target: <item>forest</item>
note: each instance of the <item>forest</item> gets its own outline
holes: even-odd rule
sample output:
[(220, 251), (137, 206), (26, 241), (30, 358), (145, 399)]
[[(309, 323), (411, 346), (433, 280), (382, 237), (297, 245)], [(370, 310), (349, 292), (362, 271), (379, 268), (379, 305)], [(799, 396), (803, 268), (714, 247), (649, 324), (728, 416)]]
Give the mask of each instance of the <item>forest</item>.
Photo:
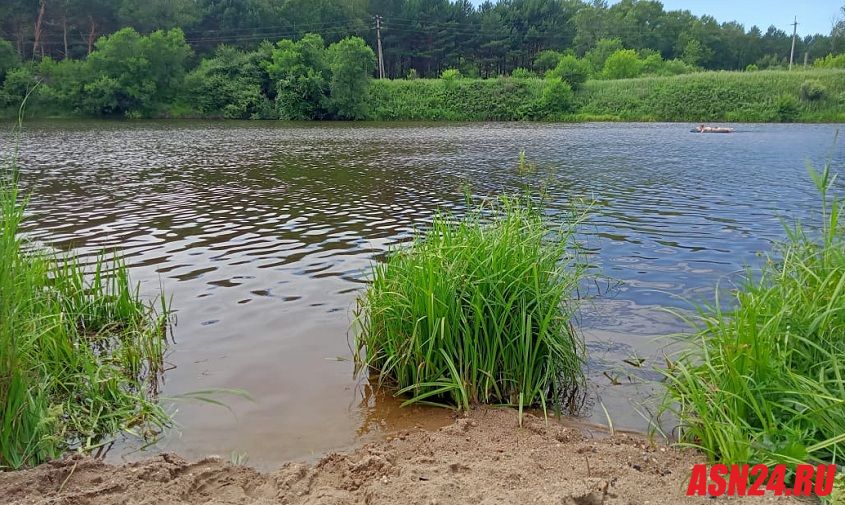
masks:
[[(406, 80), (425, 79), (539, 78), (546, 81), (531, 107), (542, 108), (554, 102), (552, 109), (515, 115), (552, 118), (573, 108), (561, 105), (588, 80), (608, 80), (650, 76), (671, 76), (709, 70), (749, 71), (786, 69), (792, 49), (792, 35), (775, 26), (763, 28), (670, 10), (655, 0), (623, 0), (612, 5), (602, 0), (586, 3), (579, 0), (502, 0), (474, 6), (467, 0), (96, 0), (6, 0), (0, 7), (0, 108), (10, 114), (31, 91), (31, 109), (41, 115), (118, 115), (132, 117), (214, 117), (304, 119), (379, 119), (369, 98), (370, 78), (376, 76), (376, 17), (380, 28), (385, 78)], [(839, 20), (832, 21), (830, 33), (798, 36), (795, 46), (795, 64), (801, 67), (845, 68), (845, 6)]]

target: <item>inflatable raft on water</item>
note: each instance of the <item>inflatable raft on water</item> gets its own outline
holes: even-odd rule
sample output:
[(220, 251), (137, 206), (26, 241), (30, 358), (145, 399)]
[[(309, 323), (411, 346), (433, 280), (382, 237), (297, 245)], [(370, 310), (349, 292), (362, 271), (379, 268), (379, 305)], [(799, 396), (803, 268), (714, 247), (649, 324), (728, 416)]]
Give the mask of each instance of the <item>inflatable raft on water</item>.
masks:
[(698, 128), (692, 129), (691, 132), (696, 133), (731, 133), (735, 131), (733, 128), (721, 127), (705, 127), (703, 126)]

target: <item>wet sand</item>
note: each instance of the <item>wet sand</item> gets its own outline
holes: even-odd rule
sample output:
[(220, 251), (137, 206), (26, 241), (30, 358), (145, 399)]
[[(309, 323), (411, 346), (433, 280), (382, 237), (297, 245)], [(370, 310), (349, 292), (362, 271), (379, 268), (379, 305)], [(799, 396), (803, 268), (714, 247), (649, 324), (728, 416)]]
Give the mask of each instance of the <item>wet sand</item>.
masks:
[[(714, 503), (729, 499), (687, 498), (685, 492), (692, 464), (704, 461), (700, 454), (655, 444), (638, 435), (618, 433), (612, 436), (527, 415), (521, 428), (514, 410), (483, 409), (455, 420), (452, 424), (434, 431), (419, 429), (398, 431), (382, 440), (360, 446), (349, 452), (329, 454), (314, 464), (290, 462), (267, 474), (214, 457), (192, 462), (168, 453), (144, 461), (115, 466), (88, 458), (75, 457), (42, 465), (34, 469), (0, 474), (0, 494), (4, 502), (16, 505), (31, 504), (105, 505), (132, 504), (367, 504), (532, 503), (579, 505), (628, 505)], [(768, 496), (729, 500), (740, 503), (800, 503), (797, 499)]]

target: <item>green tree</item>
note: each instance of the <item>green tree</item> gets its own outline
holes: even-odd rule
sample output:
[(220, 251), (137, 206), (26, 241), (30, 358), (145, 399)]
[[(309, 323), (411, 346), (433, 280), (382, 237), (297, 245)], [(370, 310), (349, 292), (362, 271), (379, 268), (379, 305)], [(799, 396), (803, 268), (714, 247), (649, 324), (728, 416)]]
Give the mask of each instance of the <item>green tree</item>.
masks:
[(593, 68), (597, 73), (602, 71), (606, 61), (611, 55), (620, 50), (624, 49), (621, 39), (617, 38), (612, 39), (602, 39), (597, 42), (596, 46), (585, 54), (585, 59), (590, 62)]
[(264, 82), (267, 74), (260, 66), (260, 58), (256, 58), (255, 52), (245, 52), (231, 46), (221, 45), (217, 49), (213, 57), (203, 59), (198, 67), (185, 78), (191, 105), (204, 114), (221, 114), (227, 118), (240, 119), (272, 117), (270, 101), (264, 93)]
[(367, 113), (368, 94), (371, 77), (375, 64), (375, 56), (371, 48), (360, 37), (349, 37), (331, 45), (329, 49), (329, 59), (332, 73), (330, 90), (330, 110), (336, 117), (346, 119), (360, 119), (365, 117)]
[(0, 39), (0, 84), (2, 84), (8, 71), (9, 71), (19, 66), (20, 62), (19, 56), (13, 45), (6, 40)]
[(620, 79), (637, 77), (642, 73), (644, 66), (644, 62), (640, 58), (636, 51), (629, 49), (623, 49), (613, 53), (605, 62), (602, 74), (605, 78), (612, 79)]
[(132, 26), (139, 30), (146, 32), (153, 30), (179, 28), (190, 28), (200, 21), (202, 14), (197, 1), (193, 0), (124, 0), (118, 12), (120, 20), (126, 25)]
[(566, 82), (574, 89), (580, 88), (583, 83), (587, 81), (591, 73), (591, 66), (589, 62), (584, 59), (577, 58), (573, 55), (565, 55), (560, 58), (558, 63), (555, 68), (549, 71), (549, 75), (553, 77), (558, 77)]
[(131, 28), (126, 28), (100, 39), (96, 44), (96, 50), (87, 58), (91, 79), (84, 87), (89, 109), (98, 113), (148, 112), (171, 101), (182, 86), (185, 73), (185, 64), (191, 53), (190, 47), (186, 44), (182, 30), (158, 31), (144, 38)]
[(694, 66), (701, 66), (708, 60), (712, 52), (699, 41), (695, 39), (691, 39), (685, 44), (681, 55), (681, 59), (688, 64)]
[(545, 50), (538, 53), (533, 63), (533, 68), (539, 75), (543, 75), (548, 71), (554, 69), (558, 64), (562, 56), (560, 52), (553, 50)]
[(327, 97), (330, 87), (331, 72), (327, 53), (322, 36), (315, 34), (307, 34), (300, 41), (283, 40), (278, 42), (272, 52), (270, 61), (264, 64), (269, 77), (277, 83), (276, 92), (276, 102), (278, 114), (282, 119), (293, 120), (319, 119), (324, 116), (327, 105)]

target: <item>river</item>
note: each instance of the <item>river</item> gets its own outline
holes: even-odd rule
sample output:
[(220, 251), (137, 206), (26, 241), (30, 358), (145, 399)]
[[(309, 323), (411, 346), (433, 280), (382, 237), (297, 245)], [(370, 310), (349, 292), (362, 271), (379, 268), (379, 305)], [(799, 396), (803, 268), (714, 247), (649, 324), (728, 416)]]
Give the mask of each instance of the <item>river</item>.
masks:
[[(401, 409), (390, 396), (375, 394), (352, 374), (349, 327), (357, 295), (364, 287), (369, 266), (427, 222), (438, 207), (462, 211), (464, 186), (479, 196), (546, 185), (551, 210), (565, 206), (575, 196), (595, 200), (593, 217), (583, 231), (596, 271), (611, 279), (596, 284), (602, 296), (585, 304), (580, 319), (590, 352), (591, 400), (583, 412), (586, 419), (605, 424), (604, 404), (616, 427), (642, 430), (648, 426), (650, 397), (660, 392), (653, 368), (661, 364), (665, 336), (686, 329), (667, 309), (689, 311), (693, 303), (712, 301), (716, 285), (729, 288), (743, 267), (758, 265), (771, 242), (783, 236), (782, 219), (811, 216), (818, 200), (804, 168), (806, 159), (820, 165), (828, 154), (841, 169), (845, 150), (833, 144), (836, 125), (736, 125), (738, 132), (727, 135), (691, 134), (689, 124), (393, 124), (139, 121), (135, 122), (46, 121), (28, 123), (19, 142), (22, 182), (31, 195), (27, 231), (34, 239), (88, 258), (99, 250), (118, 250), (148, 296), (161, 288), (171, 297), (177, 320), (169, 353), (164, 396), (219, 388), (247, 390), (252, 400), (216, 394), (231, 410), (198, 401), (169, 401), (179, 425), (150, 450), (176, 451), (187, 456), (246, 454), (252, 464), (266, 468), (288, 459), (310, 459), (394, 428), (447, 423), (448, 412), (438, 409)], [(537, 170), (528, 176), (515, 170), (521, 149)], [(5, 153), (12, 143), (7, 128), (0, 139)], [(125, 448), (113, 451), (112, 458), (136, 457)]]

